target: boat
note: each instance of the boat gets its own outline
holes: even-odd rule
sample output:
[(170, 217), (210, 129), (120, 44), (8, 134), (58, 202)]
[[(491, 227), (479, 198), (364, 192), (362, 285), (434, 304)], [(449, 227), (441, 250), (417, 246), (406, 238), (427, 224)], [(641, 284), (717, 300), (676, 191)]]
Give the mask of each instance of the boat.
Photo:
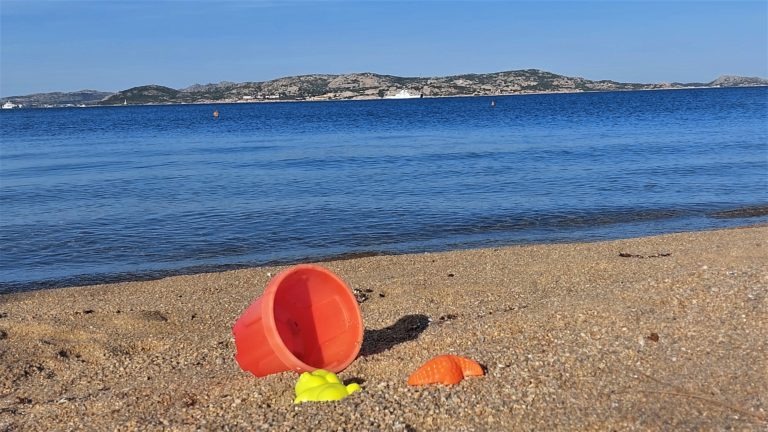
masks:
[(419, 98), (420, 96), (421, 95), (417, 95), (411, 94), (408, 90), (404, 89), (393, 95), (385, 96), (385, 98), (390, 99), (400, 99)]

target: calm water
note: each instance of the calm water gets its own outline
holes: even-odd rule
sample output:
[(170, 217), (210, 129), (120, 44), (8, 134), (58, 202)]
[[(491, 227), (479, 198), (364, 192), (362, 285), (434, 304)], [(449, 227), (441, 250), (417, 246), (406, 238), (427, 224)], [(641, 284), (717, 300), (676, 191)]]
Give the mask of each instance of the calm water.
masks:
[[(768, 222), (768, 88), (748, 88), (496, 97), (495, 109), (485, 97), (464, 98), (265, 104), (160, 106), (32, 110), (0, 111), (0, 292), (105, 281), (153, 277), (165, 274), (372, 252), (408, 252), (522, 243), (604, 239)], [(214, 108), (222, 113), (218, 121), (212, 118)]]

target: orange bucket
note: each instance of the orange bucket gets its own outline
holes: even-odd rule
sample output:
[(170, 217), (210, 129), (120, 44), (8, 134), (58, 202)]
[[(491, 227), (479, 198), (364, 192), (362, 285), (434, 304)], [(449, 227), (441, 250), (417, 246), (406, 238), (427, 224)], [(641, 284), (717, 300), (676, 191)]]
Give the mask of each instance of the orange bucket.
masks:
[(337, 276), (329, 270), (317, 265), (304, 264), (288, 268), (271, 279), (261, 296), (244, 311), (233, 327), (236, 349), (235, 359), (241, 368), (259, 377), (289, 370), (301, 372), (323, 369), (338, 373), (356, 359), (362, 345), (364, 328), (358, 303), (349, 287)]

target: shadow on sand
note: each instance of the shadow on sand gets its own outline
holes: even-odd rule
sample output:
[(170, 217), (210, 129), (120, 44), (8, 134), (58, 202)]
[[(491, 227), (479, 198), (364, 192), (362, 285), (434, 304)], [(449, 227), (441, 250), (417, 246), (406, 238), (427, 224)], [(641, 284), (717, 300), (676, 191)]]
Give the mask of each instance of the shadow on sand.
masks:
[(361, 349), (360, 356), (367, 356), (377, 354), (388, 350), (401, 343), (416, 339), (429, 325), (430, 320), (428, 316), (420, 314), (403, 316), (393, 325), (377, 330), (365, 330), (363, 343)]

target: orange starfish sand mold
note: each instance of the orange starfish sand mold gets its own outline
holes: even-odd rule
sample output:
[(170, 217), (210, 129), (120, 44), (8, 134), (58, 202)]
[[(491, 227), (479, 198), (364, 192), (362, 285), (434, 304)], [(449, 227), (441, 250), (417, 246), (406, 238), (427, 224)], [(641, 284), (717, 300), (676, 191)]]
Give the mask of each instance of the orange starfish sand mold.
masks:
[(455, 355), (440, 355), (431, 359), (411, 374), (408, 379), (408, 385), (414, 386), (439, 383), (440, 384), (451, 385), (459, 383), (464, 377), (471, 376), (480, 376), (484, 375), (483, 369), (478, 363), (471, 359)]

